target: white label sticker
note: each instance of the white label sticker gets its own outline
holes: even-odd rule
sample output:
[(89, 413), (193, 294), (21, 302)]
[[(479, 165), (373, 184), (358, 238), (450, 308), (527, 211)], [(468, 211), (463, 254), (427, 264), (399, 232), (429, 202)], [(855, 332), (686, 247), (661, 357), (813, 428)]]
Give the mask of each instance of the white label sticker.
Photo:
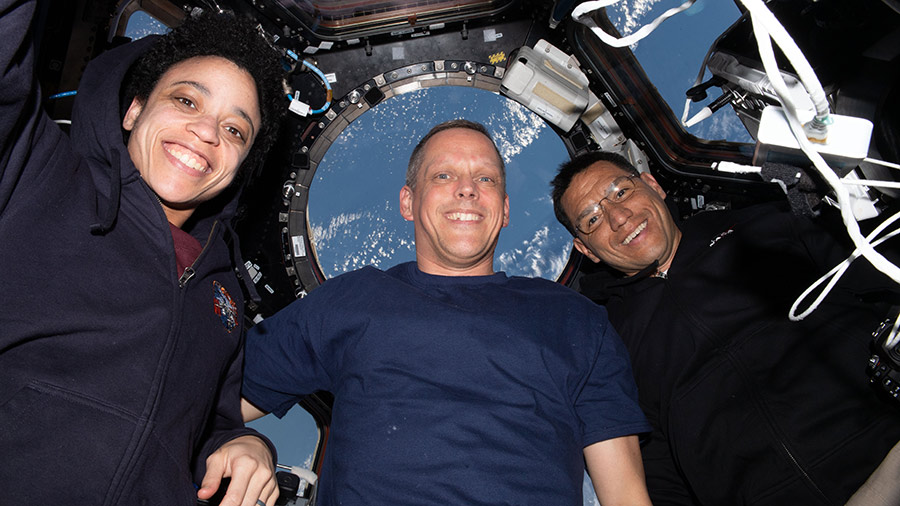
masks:
[(503, 34), (498, 32), (494, 29), (485, 29), (483, 33), (484, 42), (494, 42), (498, 39), (502, 38)]
[(293, 253), (294, 257), (306, 257), (306, 252), (305, 243), (302, 236), (291, 236), (293, 248)]

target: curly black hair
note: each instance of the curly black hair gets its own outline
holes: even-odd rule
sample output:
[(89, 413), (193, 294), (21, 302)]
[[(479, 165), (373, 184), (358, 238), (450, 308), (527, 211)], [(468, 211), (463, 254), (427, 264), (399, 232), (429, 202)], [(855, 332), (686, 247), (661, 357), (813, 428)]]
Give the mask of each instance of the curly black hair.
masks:
[(124, 97), (129, 103), (132, 97), (145, 103), (164, 73), (175, 64), (194, 57), (215, 56), (225, 58), (250, 74), (256, 84), (261, 120), (261, 125), (254, 143), (239, 171), (236, 180), (248, 180), (261, 166), (266, 154), (276, 139), (281, 119), (286, 107), (282, 82), (284, 74), (280, 53), (267, 42), (251, 21), (230, 16), (203, 12), (197, 15), (188, 16), (183, 23), (160, 38), (131, 68), (124, 87)]

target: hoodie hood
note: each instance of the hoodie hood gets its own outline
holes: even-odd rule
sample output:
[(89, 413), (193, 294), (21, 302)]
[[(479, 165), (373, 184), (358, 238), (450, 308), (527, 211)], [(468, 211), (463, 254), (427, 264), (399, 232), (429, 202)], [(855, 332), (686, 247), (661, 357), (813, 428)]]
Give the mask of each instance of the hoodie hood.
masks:
[[(97, 221), (90, 226), (93, 234), (105, 234), (113, 228), (119, 211), (122, 187), (131, 183), (145, 184), (140, 181), (140, 174), (131, 159), (124, 141), (122, 121), (132, 97), (122, 97), (122, 87), (129, 69), (161, 36), (151, 35), (105, 52), (90, 62), (82, 78), (74, 105), (71, 134), (73, 149), (87, 161), (96, 190), (96, 205)], [(189, 228), (185, 230), (204, 244), (214, 224), (218, 220), (223, 226), (225, 235), (230, 238), (233, 261), (240, 270), (246, 271), (241, 257), (237, 237), (230, 223), (238, 206), (240, 186), (233, 184), (216, 197), (200, 206), (188, 222)], [(249, 282), (244, 282), (252, 299), (258, 299), (254, 286)], [(245, 280), (252, 278), (245, 272)]]
[[(89, 63), (81, 80), (73, 109), (72, 134), (73, 143), (76, 151), (92, 162), (98, 162), (109, 167), (115, 155), (121, 160), (128, 159), (127, 149), (123, 141), (122, 124), (124, 113), (121, 95), (121, 89), (127, 73), (132, 64), (153, 45), (160, 36), (149, 36), (105, 52)], [(114, 167), (122, 172), (123, 178), (135, 171), (133, 164), (127, 163)]]
[(159, 37), (150, 36), (105, 52), (90, 62), (82, 78), (74, 105), (71, 134), (74, 150), (85, 158), (88, 163), (97, 191), (97, 208), (98, 220), (91, 228), (93, 233), (105, 233), (113, 226), (118, 212), (121, 183), (132, 181), (140, 176), (131, 160), (123, 140), (122, 121), (124, 114), (122, 107), (121, 88), (129, 68)]
[[(88, 163), (97, 192), (97, 223), (91, 226), (94, 233), (105, 233), (113, 227), (119, 208), (119, 197), (122, 187), (140, 179), (140, 174), (131, 159), (124, 138), (122, 121), (132, 98), (122, 96), (122, 89), (127, 74), (132, 65), (161, 38), (157, 35), (152, 35), (105, 52), (90, 62), (82, 78), (74, 106), (71, 134), (74, 150), (85, 158)], [(186, 229), (201, 241), (205, 240), (210, 225), (217, 219), (227, 225), (236, 210), (240, 189), (238, 185), (232, 184), (217, 197), (200, 206), (189, 221), (192, 229), (197, 229), (197, 233)], [(209, 222), (209, 226), (199, 225), (204, 222)]]

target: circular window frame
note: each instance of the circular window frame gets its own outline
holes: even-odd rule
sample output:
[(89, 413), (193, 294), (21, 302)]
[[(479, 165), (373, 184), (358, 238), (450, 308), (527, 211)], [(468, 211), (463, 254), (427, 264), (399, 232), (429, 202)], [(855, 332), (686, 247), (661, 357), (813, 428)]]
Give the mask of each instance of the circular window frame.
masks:
[(309, 126), (292, 164), (295, 168), (284, 185), (283, 192), (288, 208), (279, 218), (285, 225), (282, 230), (286, 259), (287, 273), (295, 288), (295, 297), (300, 298), (323, 283), (326, 278), (320, 266), (314, 243), (311, 238), (308, 211), (309, 198), (316, 171), (327, 151), (349, 125), (363, 114), (389, 98), (422, 89), (439, 86), (453, 86), (474, 88), (498, 93), (505, 69), (490, 64), (466, 60), (435, 60), (401, 67), (377, 75), (355, 88), (339, 99), (335, 100), (334, 105), (320, 119)]

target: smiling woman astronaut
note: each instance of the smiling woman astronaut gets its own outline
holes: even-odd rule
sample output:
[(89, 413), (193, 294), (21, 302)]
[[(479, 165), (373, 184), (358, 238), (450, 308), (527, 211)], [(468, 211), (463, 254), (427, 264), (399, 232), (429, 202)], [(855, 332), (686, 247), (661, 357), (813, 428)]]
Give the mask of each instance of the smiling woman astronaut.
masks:
[[(239, 171), (249, 171), (271, 144), (281, 110), (281, 69), (278, 56), (251, 26), (229, 17), (200, 15), (166, 36), (120, 47), (93, 61), (84, 75), (69, 139), (40, 108), (40, 91), (33, 77), (34, 51), (32, 20), (37, 2), (0, 1), (0, 30), (13, 41), (0, 52), (0, 133), (0, 261), (8, 270), (0, 300), (0, 426), (0, 447), (5, 461), (0, 472), (0, 488), (9, 503), (139, 504), (144, 503), (191, 505), (216, 493), (223, 477), (231, 478), (225, 495), (238, 504), (274, 503), (278, 493), (271, 444), (241, 423), (238, 403), (244, 299), (231, 261), (236, 255), (226, 241), (238, 192), (232, 184)], [(66, 468), (48, 480), (45, 472), (50, 462)]]

